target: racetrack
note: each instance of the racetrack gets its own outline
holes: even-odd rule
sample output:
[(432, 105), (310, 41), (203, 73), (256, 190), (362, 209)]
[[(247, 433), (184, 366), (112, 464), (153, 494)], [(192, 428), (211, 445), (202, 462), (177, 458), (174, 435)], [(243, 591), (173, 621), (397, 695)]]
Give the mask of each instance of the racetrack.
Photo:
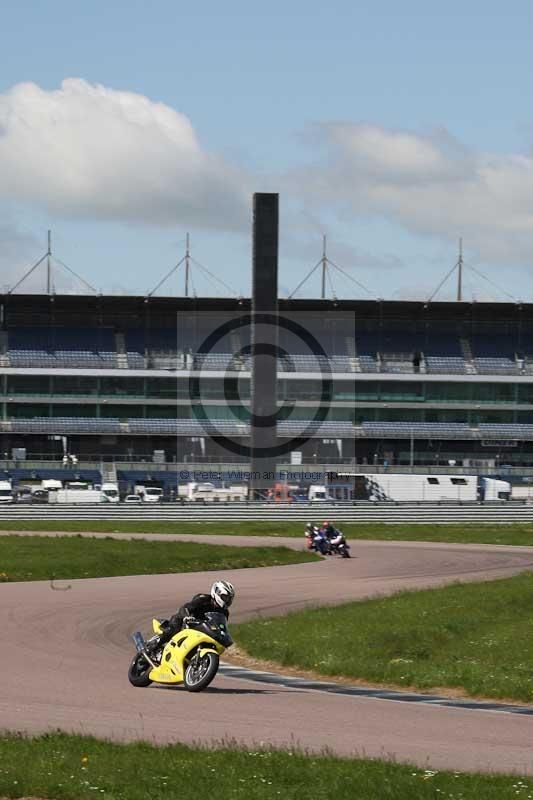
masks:
[[(126, 670), (134, 649), (129, 637), (136, 628), (148, 633), (151, 616), (169, 615), (188, 595), (207, 589), (215, 573), (93, 579), (61, 582), (53, 590), (48, 582), (0, 584), (0, 642), (3, 664), (0, 697), (0, 718), (3, 729), (37, 732), (59, 728), (122, 740), (142, 738), (154, 741), (210, 742), (231, 739), (253, 746), (261, 743), (318, 750), (327, 747), (346, 755), (382, 756), (436, 768), (509, 771), (533, 775), (533, 717), (494, 711), (438, 706), (429, 703), (391, 700), (333, 694), (329, 692), (218, 675), (210, 689), (196, 696), (181, 689), (158, 687), (135, 689), (127, 681)], [(239, 622), (259, 614), (268, 616), (314, 604), (336, 603), (400, 589), (434, 586), (457, 580), (476, 580), (509, 576), (533, 567), (533, 548), (480, 545), (423, 544), (360, 541), (353, 544), (351, 560), (331, 559), (309, 564), (219, 573), (236, 584), (238, 596), (232, 617)], [(251, 537), (247, 544), (259, 545), (261, 537)], [(278, 546), (284, 542), (277, 537), (271, 542)], [(292, 538), (290, 546), (302, 546)], [(215, 536), (220, 544), (226, 537)]]

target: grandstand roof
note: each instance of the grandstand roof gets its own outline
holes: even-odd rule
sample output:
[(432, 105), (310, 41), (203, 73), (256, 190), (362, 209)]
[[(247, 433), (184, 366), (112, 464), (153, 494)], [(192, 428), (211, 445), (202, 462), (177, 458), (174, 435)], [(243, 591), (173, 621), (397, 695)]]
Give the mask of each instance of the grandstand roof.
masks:
[[(250, 308), (250, 298), (208, 298), (156, 297), (109, 295), (46, 295), (2, 294), (0, 298), (5, 320), (11, 324), (81, 324), (83, 320), (88, 320), (111, 324), (117, 321), (134, 323), (139, 320), (154, 315), (160, 320), (166, 317), (171, 320), (176, 313), (221, 312), (238, 313)], [(353, 313), (356, 319), (374, 320), (377, 325), (389, 321), (418, 323), (422, 324), (438, 320), (445, 322), (493, 322), (516, 324), (524, 320), (533, 325), (533, 303), (520, 304), (485, 302), (433, 302), (394, 300), (376, 300), (286, 299), (280, 298), (279, 311), (287, 313), (309, 313), (346, 312)]]

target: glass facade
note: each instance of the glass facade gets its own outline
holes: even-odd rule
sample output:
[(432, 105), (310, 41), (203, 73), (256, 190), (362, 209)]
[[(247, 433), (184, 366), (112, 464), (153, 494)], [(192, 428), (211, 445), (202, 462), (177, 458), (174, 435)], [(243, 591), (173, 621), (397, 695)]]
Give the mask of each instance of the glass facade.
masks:
[[(367, 402), (454, 404), (460, 403), (465, 405), (481, 403), (504, 404), (533, 404), (533, 383), (500, 382), (490, 381), (435, 381), (367, 380), (358, 377), (351, 380), (333, 380), (331, 390), (323, 394), (322, 380), (304, 380), (296, 378), (279, 380), (279, 400), (318, 401), (322, 399), (329, 401), (362, 403)], [(189, 379), (119, 376), (75, 376), (7, 375), (3, 385), (3, 394), (9, 396), (80, 396), (110, 398), (129, 397), (143, 399), (188, 399), (190, 395)], [(200, 394), (202, 399), (211, 400), (224, 399), (224, 381), (217, 378), (201, 379)], [(245, 400), (249, 398), (249, 378), (239, 378), (230, 395)]]

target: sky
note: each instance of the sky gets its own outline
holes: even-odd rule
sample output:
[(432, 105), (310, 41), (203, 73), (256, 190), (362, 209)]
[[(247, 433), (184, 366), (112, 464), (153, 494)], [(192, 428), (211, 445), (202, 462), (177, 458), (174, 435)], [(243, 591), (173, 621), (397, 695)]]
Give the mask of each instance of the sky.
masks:
[[(48, 229), (52, 229), (53, 283), (56, 292), (80, 290), (80, 282), (61, 265), (61, 261), (99, 292), (149, 293), (184, 255), (186, 233), (190, 234), (194, 291), (199, 295), (249, 294), (251, 266), (251, 200), (254, 190), (280, 193), (280, 295), (288, 296), (320, 259), (324, 234), (331, 266), (327, 292), (340, 297), (429, 298), (457, 260), (459, 238), (463, 239), (465, 270), (465, 298), (533, 301), (533, 47), (533, 6), (520, 0), (435, 3), (333, 0), (316, 8), (302, 0), (189, 4), (165, 0), (153, 4), (94, 0), (84, 8), (59, 0), (3, 4), (0, 31), (0, 290), (11, 288), (46, 251)], [(41, 264), (17, 290), (44, 291), (46, 276)], [(180, 266), (157, 293), (183, 294), (184, 276)], [(320, 296), (320, 278), (316, 270), (297, 296)], [(453, 275), (436, 299), (454, 298)]]

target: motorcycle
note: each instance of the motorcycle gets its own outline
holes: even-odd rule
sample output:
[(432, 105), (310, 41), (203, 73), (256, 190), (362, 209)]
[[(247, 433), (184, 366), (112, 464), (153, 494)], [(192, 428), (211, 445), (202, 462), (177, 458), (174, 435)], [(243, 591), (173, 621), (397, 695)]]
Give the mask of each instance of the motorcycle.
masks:
[(327, 555), (329, 551), (329, 545), (327, 537), (323, 531), (316, 526), (311, 529), (306, 529), (305, 533), (307, 549), (316, 551), (322, 555)]
[(350, 548), (342, 531), (338, 530), (336, 537), (329, 542), (330, 554), (337, 554), (344, 558), (350, 558)]
[[(217, 612), (206, 613), (204, 621), (192, 621), (179, 631), (156, 653), (148, 652), (142, 633), (136, 632), (132, 636), (137, 652), (129, 667), (128, 677), (131, 684), (137, 687), (147, 687), (153, 682), (165, 684), (182, 684), (189, 692), (199, 692), (206, 688), (213, 680), (218, 670), (220, 655), (234, 643), (227, 627), (227, 620), (224, 614)], [(154, 634), (162, 634), (162, 620), (152, 619)]]

